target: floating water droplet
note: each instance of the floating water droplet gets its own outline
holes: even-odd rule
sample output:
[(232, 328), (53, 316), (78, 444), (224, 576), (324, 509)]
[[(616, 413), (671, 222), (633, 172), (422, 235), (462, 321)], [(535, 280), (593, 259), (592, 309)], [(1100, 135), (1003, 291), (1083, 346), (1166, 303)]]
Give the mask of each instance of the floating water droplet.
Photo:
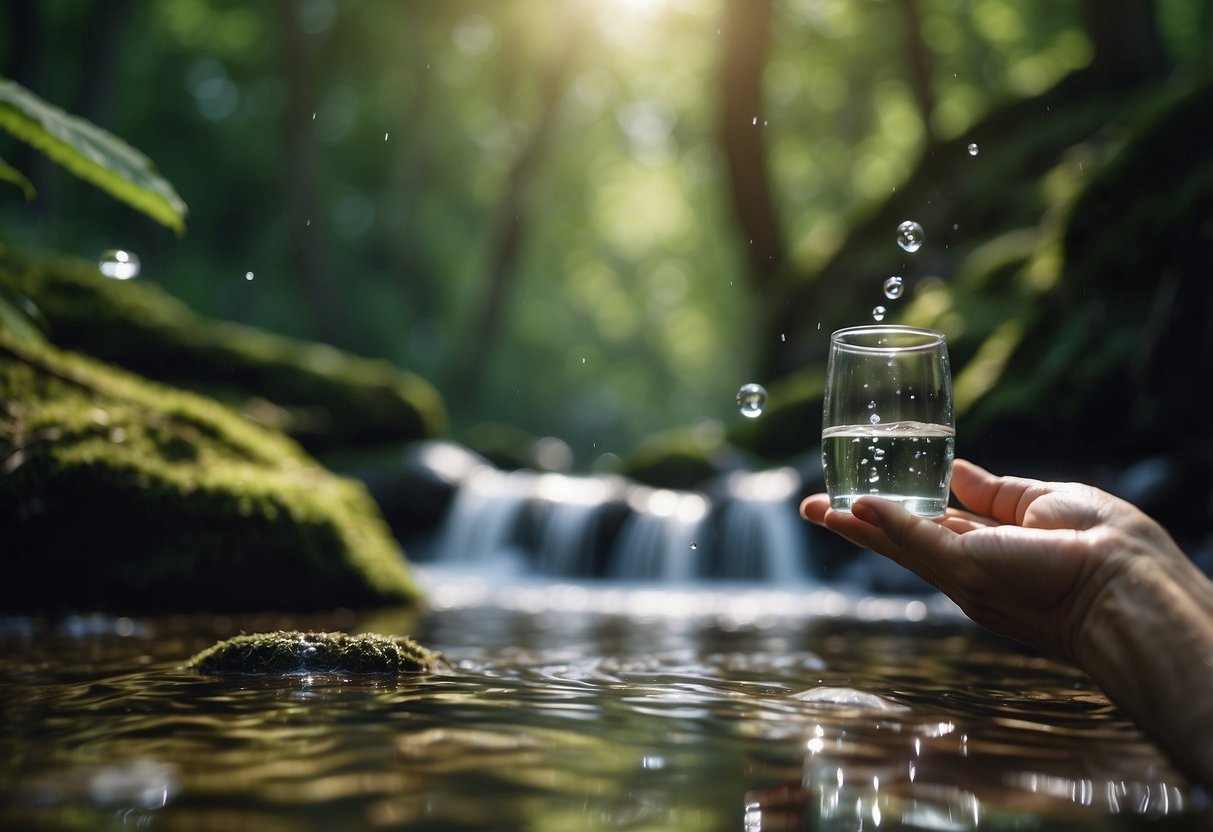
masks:
[(874, 425), (880, 423), (880, 416), (876, 414), (872, 414), (869, 419), (870, 424)]
[(254, 274), (252, 271), (248, 271), (247, 273), (246, 271), (245, 277), (246, 281), (252, 281), (254, 278)]
[(767, 399), (767, 391), (760, 385), (753, 383), (749, 383), (742, 386), (737, 393), (736, 401), (742, 415), (748, 418), (755, 418), (763, 412)]
[(883, 290), (886, 297), (890, 299), (896, 299), (901, 297), (904, 291), (904, 282), (902, 276), (891, 276), (883, 283)]
[(874, 320), (878, 322), (883, 321), (887, 311), (884, 306), (876, 306), (872, 311), (872, 316)]
[(922, 226), (917, 222), (906, 220), (897, 227), (897, 243), (904, 250), (911, 253), (915, 252), (922, 246), (925, 236)]
[(103, 252), (99, 260), (99, 271), (103, 276), (118, 280), (128, 280), (138, 276), (141, 268), (140, 259), (134, 253), (123, 250), (114, 249)]
[(979, 151), (979, 146), (975, 143), (970, 143), (967, 148), (969, 156), (974, 156), (978, 155)]
[(873, 451), (873, 457), (876, 461), (880, 461), (884, 459), (886, 453), (884, 449), (880, 448), (875, 448)]

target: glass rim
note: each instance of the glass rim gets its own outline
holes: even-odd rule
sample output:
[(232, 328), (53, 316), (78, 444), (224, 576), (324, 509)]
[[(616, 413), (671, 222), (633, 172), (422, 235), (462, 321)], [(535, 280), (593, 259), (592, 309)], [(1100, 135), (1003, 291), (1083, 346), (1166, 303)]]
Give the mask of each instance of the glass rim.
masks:
[[(933, 329), (891, 324), (873, 324), (848, 327), (834, 331), (831, 335), (831, 346), (857, 352), (886, 353), (901, 353), (922, 350), (930, 350), (946, 344), (946, 337), (944, 333)], [(858, 336), (878, 336), (882, 334), (906, 336), (918, 336), (921, 340), (906, 344), (896, 345), (887, 345), (858, 342), (852, 339)]]

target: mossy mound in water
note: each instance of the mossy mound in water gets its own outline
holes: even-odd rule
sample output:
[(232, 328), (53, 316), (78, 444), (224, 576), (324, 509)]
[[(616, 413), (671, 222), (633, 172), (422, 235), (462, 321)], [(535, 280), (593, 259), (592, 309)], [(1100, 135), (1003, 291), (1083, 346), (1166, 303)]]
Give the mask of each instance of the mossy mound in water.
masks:
[(188, 666), (205, 674), (292, 674), (315, 673), (392, 674), (407, 672), (430, 672), (446, 666), (440, 655), (421, 646), (410, 638), (366, 633), (354, 636), (337, 632), (276, 631), (277, 632), (242, 635), (220, 642), (192, 657)]
[(207, 320), (148, 281), (117, 281), (100, 276), (96, 264), (73, 258), (22, 253), (0, 245), (0, 288), (35, 305), (50, 340), (61, 348), (81, 352), (154, 380), (216, 398), (257, 421), (288, 433), (314, 452), (433, 438), (446, 430), (446, 412), (440, 396), (429, 382), (388, 362), (357, 357), (322, 344), (294, 340), (233, 323)]
[(0, 328), (0, 571), (0, 609), (93, 608), (127, 610), (226, 610), (360, 607), (413, 601), (418, 594), (403, 556), (363, 485), (327, 472), (287, 437), (257, 425), (213, 401), (161, 386), (92, 360), (47, 346), (16, 342)]

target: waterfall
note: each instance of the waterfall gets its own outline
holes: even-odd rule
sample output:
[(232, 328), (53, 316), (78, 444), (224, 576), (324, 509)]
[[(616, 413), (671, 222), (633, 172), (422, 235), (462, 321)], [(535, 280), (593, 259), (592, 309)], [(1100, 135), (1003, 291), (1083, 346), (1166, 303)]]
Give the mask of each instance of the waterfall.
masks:
[(472, 569), (489, 574), (509, 573), (683, 583), (716, 579), (775, 582), (783, 585), (809, 581), (812, 548), (796, 506), (803, 483), (794, 468), (728, 475), (704, 492), (653, 488), (611, 475), (578, 476), (525, 470), (504, 471), (483, 463), (464, 475), (430, 549), (428, 560), (438, 565)]

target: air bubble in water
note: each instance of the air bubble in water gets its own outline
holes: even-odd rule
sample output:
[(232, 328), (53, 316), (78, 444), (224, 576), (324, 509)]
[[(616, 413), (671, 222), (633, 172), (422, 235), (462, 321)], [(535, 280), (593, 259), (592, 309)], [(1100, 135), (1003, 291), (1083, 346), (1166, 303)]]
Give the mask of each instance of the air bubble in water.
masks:
[(870, 400), (867, 406), (869, 410), (875, 409), (876, 405), (876, 403), (874, 400)]
[(876, 414), (872, 414), (869, 419), (870, 424), (874, 425), (880, 423), (880, 416)]
[(141, 268), (140, 259), (134, 253), (123, 250), (114, 249), (103, 252), (99, 260), (99, 271), (103, 276), (118, 280), (128, 280), (138, 276)]
[(692, 542), (691, 544), (690, 542), (690, 549), (693, 550), (697, 550), (697, 548), (698, 548), (696, 543)]
[(252, 281), (254, 278), (254, 274), (252, 271), (248, 271), (247, 273), (246, 271), (245, 277), (246, 281)]
[(884, 306), (876, 306), (872, 312), (873, 319), (878, 322), (883, 321), (887, 311)]
[(890, 299), (896, 299), (901, 297), (904, 291), (904, 282), (902, 276), (891, 276), (883, 283), (883, 290), (886, 297)]
[(969, 156), (974, 156), (978, 155), (979, 151), (979, 146), (975, 143), (970, 143), (967, 148)]
[(912, 253), (918, 250), (923, 244), (925, 235), (922, 226), (917, 222), (906, 220), (897, 227), (897, 243), (904, 250)]
[(873, 457), (876, 461), (880, 461), (884, 459), (886, 453), (884, 449), (880, 448), (875, 448), (873, 451)]
[(737, 393), (736, 401), (742, 415), (748, 418), (755, 418), (763, 412), (767, 399), (767, 391), (760, 384), (749, 383), (742, 386)]
[(868, 478), (868, 482), (873, 483), (879, 481), (880, 478), (877, 469), (873, 468), (870, 473)]

